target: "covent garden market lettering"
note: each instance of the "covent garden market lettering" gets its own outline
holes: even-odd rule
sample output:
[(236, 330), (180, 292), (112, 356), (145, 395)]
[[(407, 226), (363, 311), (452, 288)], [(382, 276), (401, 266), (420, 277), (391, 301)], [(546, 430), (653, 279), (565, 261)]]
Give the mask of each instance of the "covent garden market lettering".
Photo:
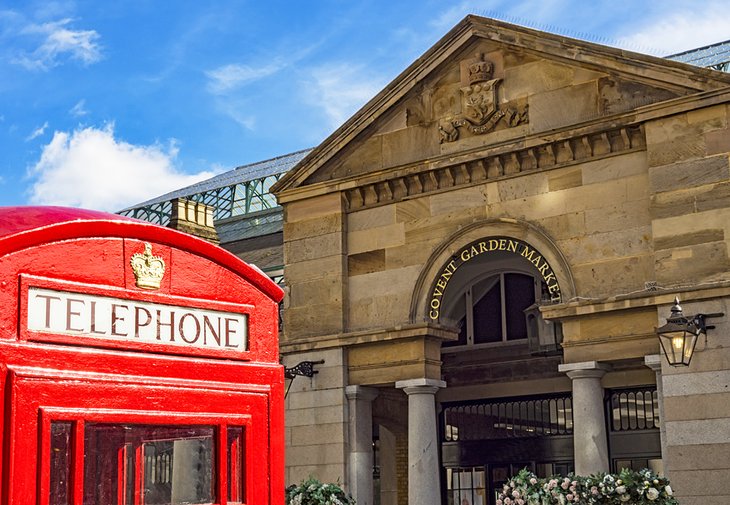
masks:
[(500, 237), (495, 237), (474, 242), (466, 246), (456, 253), (445, 265), (432, 288), (429, 306), (429, 318), (435, 321), (439, 319), (443, 295), (450, 280), (459, 267), (471, 260), (485, 253), (505, 252), (514, 254), (532, 264), (540, 274), (547, 287), (551, 303), (559, 302), (561, 297), (560, 288), (556, 276), (549, 264), (538, 251), (528, 244), (520, 240)]

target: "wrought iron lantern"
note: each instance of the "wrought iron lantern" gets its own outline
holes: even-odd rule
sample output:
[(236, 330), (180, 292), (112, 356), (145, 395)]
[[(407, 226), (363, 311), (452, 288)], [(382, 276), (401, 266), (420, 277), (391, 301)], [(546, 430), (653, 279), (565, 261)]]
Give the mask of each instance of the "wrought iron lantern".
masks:
[(715, 328), (715, 326), (706, 324), (706, 318), (724, 317), (724, 313), (698, 314), (691, 316), (684, 316), (679, 302), (679, 298), (675, 297), (674, 304), (671, 309), (671, 315), (667, 319), (667, 323), (656, 330), (662, 349), (669, 364), (674, 367), (689, 366), (696, 347), (697, 341), (700, 335), (704, 334), (706, 339), (706, 330)]

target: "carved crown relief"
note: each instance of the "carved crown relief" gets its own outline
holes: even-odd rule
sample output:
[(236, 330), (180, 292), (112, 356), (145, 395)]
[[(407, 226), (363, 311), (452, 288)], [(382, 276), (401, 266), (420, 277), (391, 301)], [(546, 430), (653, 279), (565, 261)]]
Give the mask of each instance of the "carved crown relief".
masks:
[(456, 141), (460, 136), (459, 128), (466, 128), (472, 133), (478, 135), (493, 131), (501, 121), (509, 127), (513, 127), (528, 122), (528, 109), (526, 105), (522, 111), (509, 108), (498, 108), (497, 91), (502, 79), (492, 79), (494, 67), (492, 63), (484, 59), (484, 55), (480, 53), (474, 62), (467, 67), (469, 85), (460, 88), (461, 100), (461, 114), (441, 120), (438, 127), (441, 143)]

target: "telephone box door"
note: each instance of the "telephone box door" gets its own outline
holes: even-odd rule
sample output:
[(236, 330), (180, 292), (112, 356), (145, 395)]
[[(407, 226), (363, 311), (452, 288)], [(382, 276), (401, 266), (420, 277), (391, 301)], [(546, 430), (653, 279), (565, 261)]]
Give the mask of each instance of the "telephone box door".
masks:
[[(22, 469), (10, 476), (10, 502), (18, 503), (38, 489), (41, 505), (134, 505), (248, 503), (265, 502), (267, 475), (268, 403), (266, 395), (212, 388), (207, 391), (192, 390), (181, 385), (149, 383), (146, 378), (135, 384), (133, 378), (125, 377), (123, 384), (108, 377), (95, 377), (89, 373), (56, 375), (33, 369), (17, 369), (12, 376), (13, 408), (16, 418), (11, 468)], [(28, 456), (37, 451), (39, 455), (34, 464)], [(139, 397), (146, 399), (140, 406)]]

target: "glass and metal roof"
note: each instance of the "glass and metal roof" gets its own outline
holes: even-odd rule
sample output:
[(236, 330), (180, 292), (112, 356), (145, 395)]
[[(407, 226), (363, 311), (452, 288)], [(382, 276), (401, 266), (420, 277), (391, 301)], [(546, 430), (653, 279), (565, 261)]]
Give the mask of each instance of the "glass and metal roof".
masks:
[(726, 41), (695, 49), (667, 56), (666, 58), (672, 60), (721, 71), (726, 72), (730, 69), (730, 40)]
[(239, 167), (206, 180), (177, 190), (119, 211), (118, 214), (164, 225), (169, 224), (172, 208), (172, 199), (184, 198), (214, 206), (214, 221), (216, 221), (277, 207), (277, 203), (270, 191), (271, 186), (285, 173), (291, 169), (309, 153), (311, 148), (271, 159)]

